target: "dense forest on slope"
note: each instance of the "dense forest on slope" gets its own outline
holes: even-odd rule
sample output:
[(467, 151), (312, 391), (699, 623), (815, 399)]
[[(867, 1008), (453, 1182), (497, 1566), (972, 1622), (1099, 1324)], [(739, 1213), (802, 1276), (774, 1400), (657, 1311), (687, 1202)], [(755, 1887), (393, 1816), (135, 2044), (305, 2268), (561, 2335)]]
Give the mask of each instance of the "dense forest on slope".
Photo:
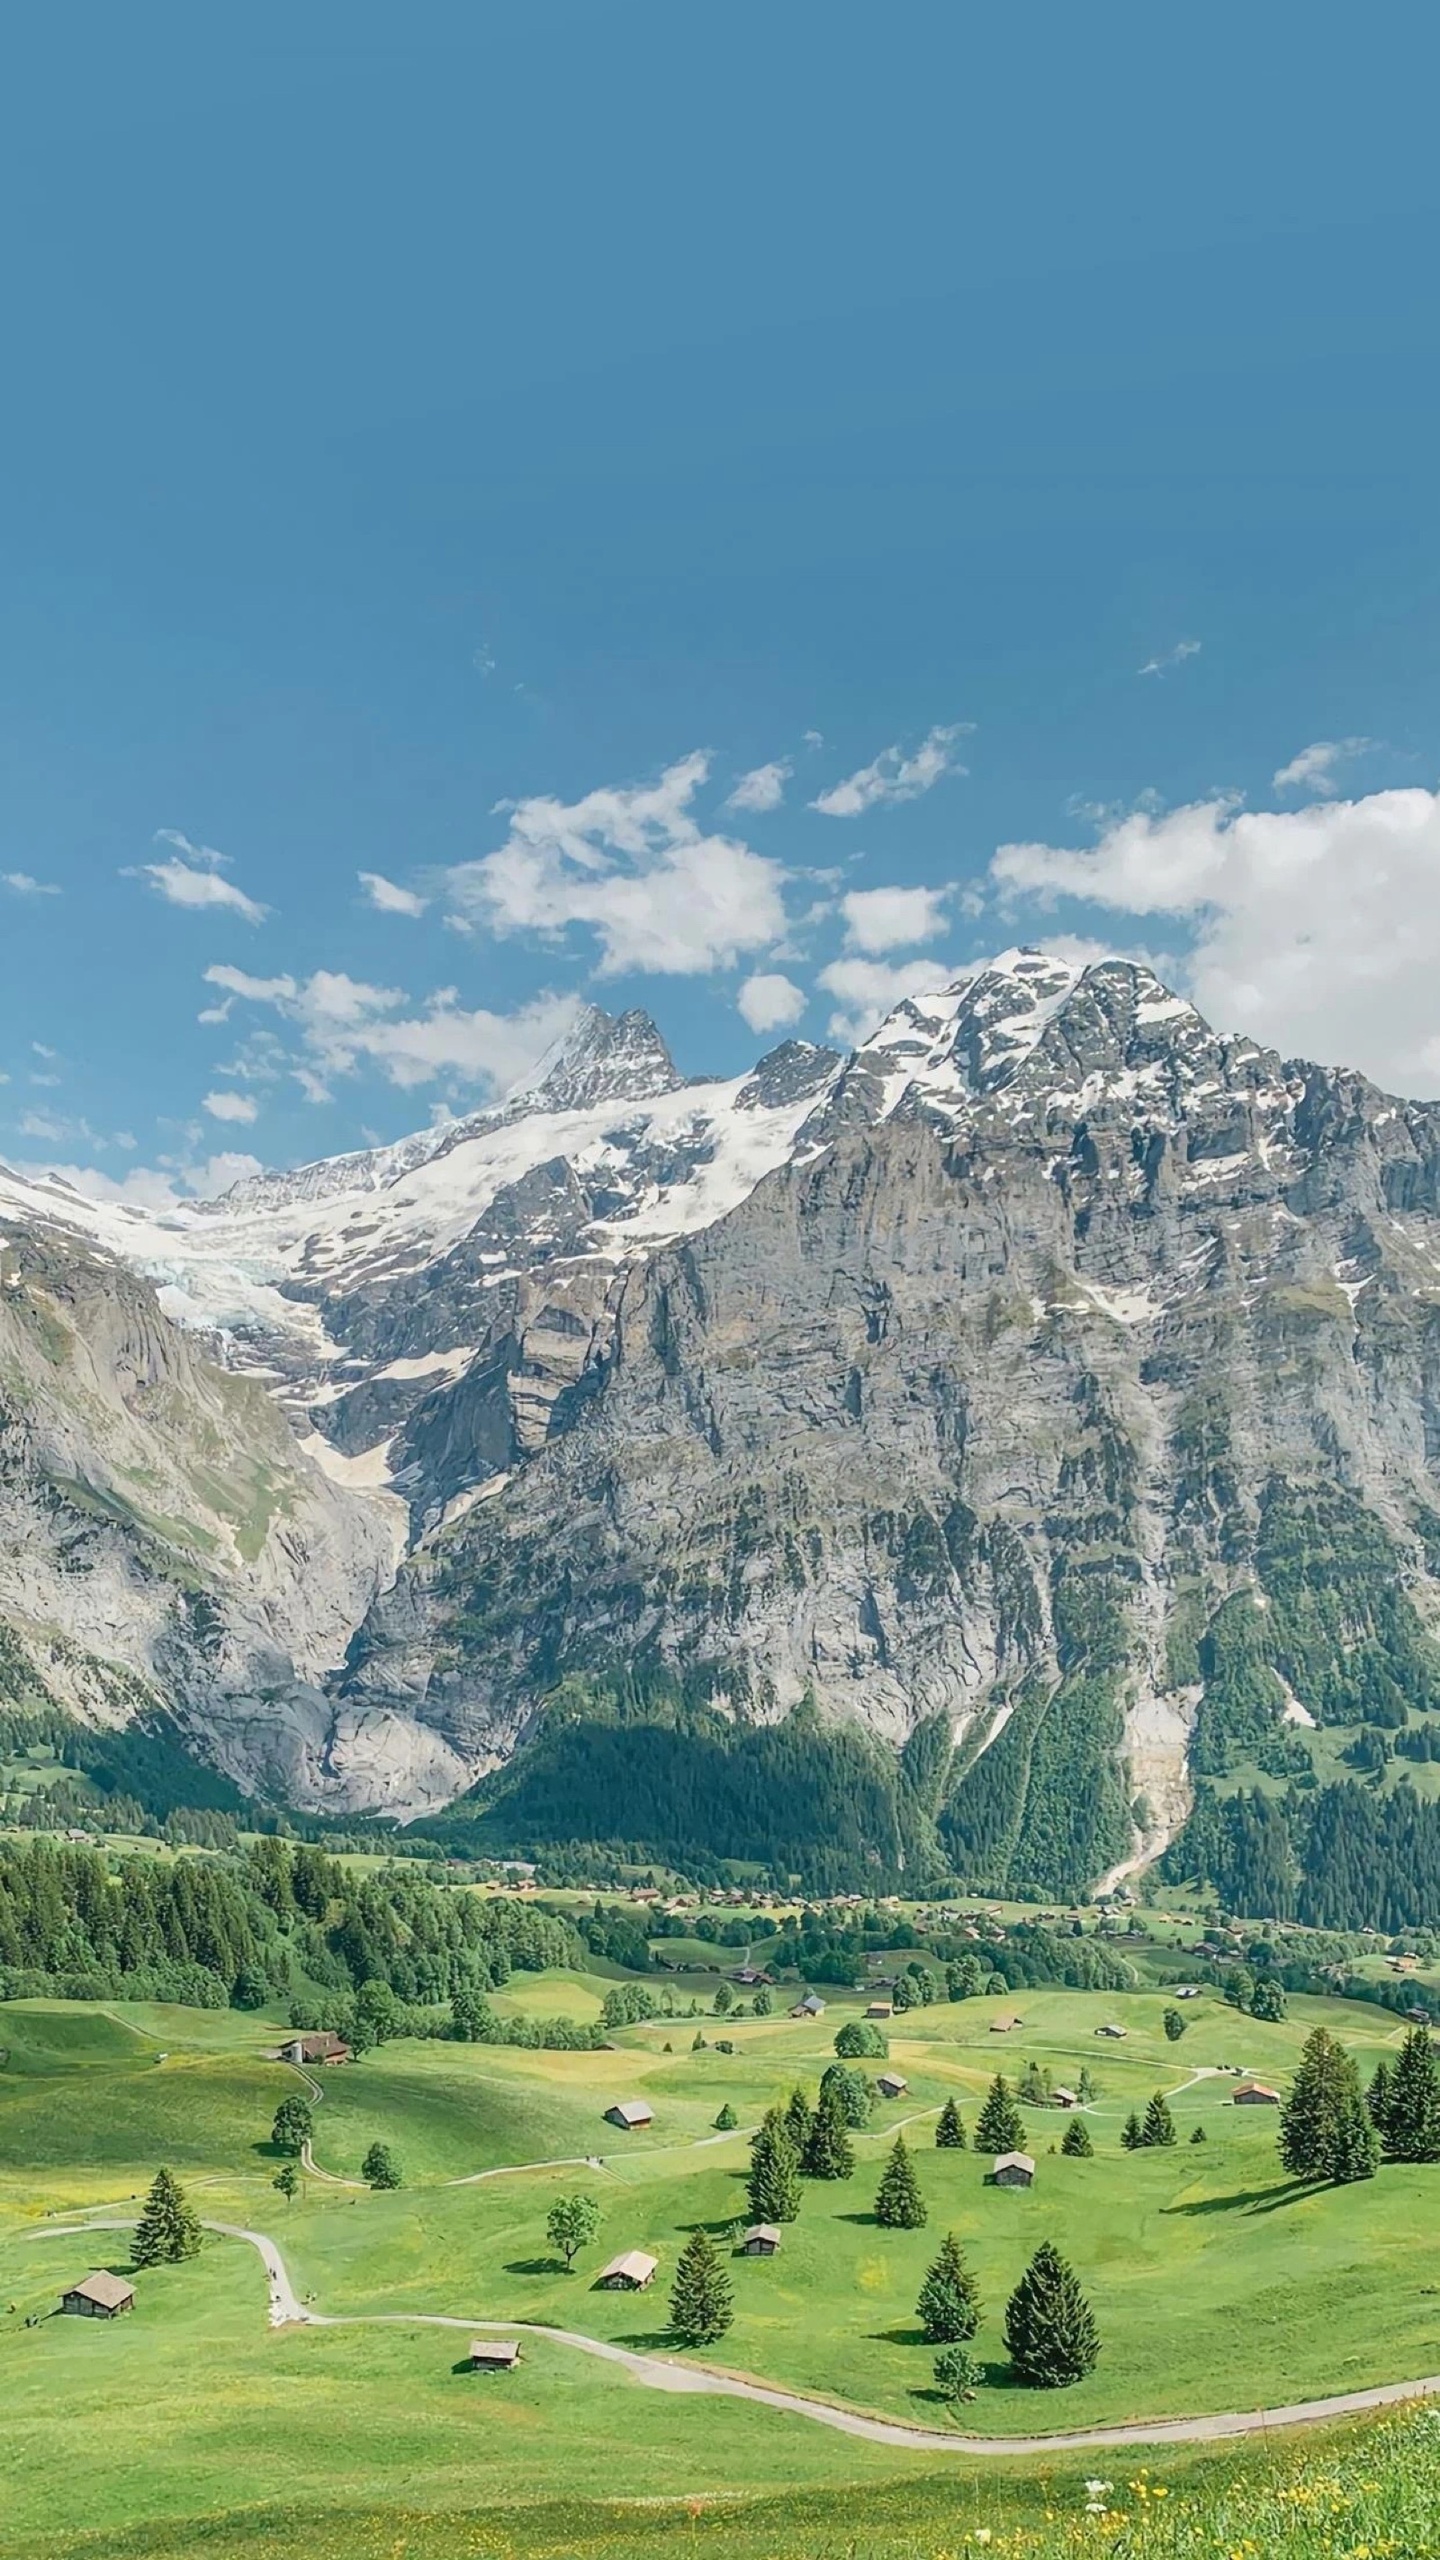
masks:
[(511, 1897), (492, 1898), (435, 1886), (412, 1863), (360, 1875), (311, 1847), (266, 1838), (236, 1858), (130, 1856), (114, 1859), (87, 1847), (40, 1839), (0, 1842), (0, 1996), (156, 1997), (205, 2006), (260, 2006), (268, 2000), (328, 1992), (349, 1996), (377, 1984), (400, 2003), (437, 2004), (496, 1988), (514, 1968), (537, 1971), (580, 1961), (580, 1941), (565, 1923)]
[(1383, 1795), (1351, 1781), (1310, 1792), (1294, 1789), (1279, 1798), (1257, 1790), (1222, 1797), (1202, 1783), (1190, 1821), (1161, 1863), (1162, 1880), (1211, 1882), (1226, 1908), (1242, 1916), (1298, 1920), (1309, 1927), (1351, 1930), (1369, 1927), (1392, 1933), (1433, 1926), (1440, 1911), (1440, 1804), (1422, 1800), (1406, 1783)]

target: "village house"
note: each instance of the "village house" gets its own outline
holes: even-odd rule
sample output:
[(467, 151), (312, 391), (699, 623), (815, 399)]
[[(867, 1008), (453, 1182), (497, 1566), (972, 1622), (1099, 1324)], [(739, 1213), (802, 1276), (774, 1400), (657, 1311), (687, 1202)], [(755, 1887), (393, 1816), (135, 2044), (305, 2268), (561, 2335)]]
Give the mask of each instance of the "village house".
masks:
[(778, 2252), (781, 2246), (781, 2232), (778, 2226), (766, 2223), (754, 2226), (745, 2235), (742, 2245), (742, 2253), (751, 2256), (772, 2256)]
[(598, 2287), (606, 2289), (639, 2291), (649, 2288), (657, 2269), (658, 2259), (641, 2251), (636, 2250), (620, 2254), (603, 2269), (596, 2281)]
[(1057, 2085), (1052, 2090), (1052, 2102), (1058, 2107), (1068, 2110), (1079, 2106), (1081, 2102), (1077, 2091), (1068, 2087)]
[(730, 1977), (738, 1986), (745, 1988), (753, 1988), (767, 1985), (771, 1978), (765, 1970), (748, 1965), (744, 1965), (736, 1969)]
[(341, 2036), (328, 2030), (298, 2035), (286, 2041), (280, 2048), (280, 2058), (292, 2064), (339, 2064), (351, 2059), (351, 2049)]
[(885, 2098), (894, 2099), (905, 2094), (908, 2088), (908, 2081), (904, 2076), (891, 2072), (879, 2074), (875, 2085)]
[(813, 2020), (824, 2014), (826, 2003), (812, 1991), (793, 2007), (789, 2013), (792, 2018), (797, 2019)]
[(888, 2020), (893, 2016), (893, 2010), (890, 2004), (878, 2001), (868, 2004), (865, 2014), (867, 2020)]
[(1032, 2157), (1017, 2150), (998, 2155), (995, 2160), (990, 2183), (1007, 2188), (1028, 2188), (1034, 2183), (1035, 2163)]
[(614, 2102), (605, 2112), (605, 2120), (626, 2131), (640, 2129), (654, 2122), (653, 2110), (643, 2098)]
[(514, 2369), (522, 2357), (519, 2341), (492, 2341), (472, 2339), (469, 2352), (469, 2361), (472, 2371), (506, 2371)]
[(62, 2295), (61, 2308), (63, 2313), (94, 2317), (112, 2318), (132, 2310), (135, 2302), (134, 2286), (106, 2270), (92, 2271)]
[(1253, 2079), (1238, 2081), (1232, 2093), (1232, 2105), (1280, 2105), (1280, 2093), (1267, 2085)]
[(998, 2016), (991, 2021), (989, 2031), (993, 2034), (1008, 2034), (1022, 2027), (1024, 2023), (1023, 2018), (1017, 2014), (1016, 2015)]

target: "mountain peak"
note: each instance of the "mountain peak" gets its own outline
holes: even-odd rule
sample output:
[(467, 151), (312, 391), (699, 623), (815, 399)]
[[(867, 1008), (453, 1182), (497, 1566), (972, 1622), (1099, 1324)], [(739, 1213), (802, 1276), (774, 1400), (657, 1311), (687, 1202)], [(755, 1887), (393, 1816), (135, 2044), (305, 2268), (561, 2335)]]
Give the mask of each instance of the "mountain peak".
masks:
[(608, 1102), (649, 1100), (676, 1089), (684, 1082), (652, 1017), (640, 1008), (631, 1009), (616, 1017), (589, 1003), (583, 1005), (570, 1029), (545, 1054), (523, 1087), (509, 1097), (512, 1106), (519, 1104), (530, 1110), (568, 1111), (589, 1109)]

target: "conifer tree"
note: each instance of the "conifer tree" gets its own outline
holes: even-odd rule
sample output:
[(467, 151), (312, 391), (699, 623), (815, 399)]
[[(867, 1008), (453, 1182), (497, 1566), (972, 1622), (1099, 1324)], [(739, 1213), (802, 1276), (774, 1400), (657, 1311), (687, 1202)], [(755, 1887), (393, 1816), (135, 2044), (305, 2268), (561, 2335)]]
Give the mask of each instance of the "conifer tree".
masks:
[(199, 2221), (171, 2172), (163, 2166), (156, 2174), (134, 2234), (131, 2257), (136, 2269), (183, 2261), (199, 2253), (202, 2237)]
[(1168, 2006), (1162, 2014), (1162, 2025), (1167, 2040), (1177, 2042), (1185, 2035), (1187, 2022), (1180, 2010), (1173, 2006)]
[(854, 2175), (855, 2160), (838, 2094), (833, 2090), (824, 2093), (810, 2123), (800, 2164), (802, 2175), (817, 2180), (842, 2180)]
[(802, 2157), (811, 2125), (812, 2113), (809, 2101), (803, 2089), (797, 2085), (786, 2104), (784, 2114), (787, 2133), (797, 2158)]
[(980, 2323), (981, 2309), (976, 2279), (965, 2260), (955, 2233), (947, 2234), (923, 2281), (916, 2307), (928, 2344), (945, 2344), (972, 2339)]
[(1393, 2088), (1393, 2071), (1389, 2060), (1382, 2056), (1375, 2068), (1366, 2095), (1367, 2109), (1378, 2132), (1384, 2137)]
[(1440, 2161), (1440, 2071), (1427, 2027), (1416, 2025), (1406, 2037), (1393, 2072), (1381, 2133), (1386, 2160), (1417, 2163)]
[(897, 2134), (878, 2187), (875, 2208), (876, 2221), (886, 2228), (912, 2229), (923, 2227), (928, 2216), (913, 2164), (901, 2134)]
[(1087, 2159), (1093, 2156), (1093, 2144), (1088, 2128), (1079, 2116), (1072, 2118), (1062, 2139), (1061, 2146), (1062, 2155)]
[(1282, 2111), (1279, 2139), (1282, 2162), (1292, 2176), (1345, 2183), (1375, 2175), (1379, 2142), (1362, 2093), (1355, 2061), (1325, 2028), (1316, 2028), (1306, 2041), (1292, 2087)]
[(1127, 2117), (1121, 2136), (1122, 2146), (1128, 2151), (1136, 2151), (1143, 2146), (1144, 2138), (1141, 2122), (1137, 2113), (1133, 2109)]
[(937, 2147), (948, 2149), (965, 2149), (967, 2133), (953, 2096), (946, 2101), (937, 2122), (935, 2140)]
[(671, 2326), (684, 2345), (708, 2344), (724, 2335), (733, 2321), (733, 2296), (728, 2274), (708, 2232), (701, 2225), (693, 2232), (677, 2263), (670, 2304)]
[(1172, 2147), (1177, 2139), (1175, 2124), (1167, 2101), (1163, 2093), (1156, 2091), (1147, 2107), (1141, 2134), (1141, 2147)]
[(1024, 2138), (1024, 2125), (1008, 2083), (1003, 2075), (997, 2074), (982, 2106), (975, 2130), (975, 2150), (994, 2156), (1020, 2147)]
[(732, 2130), (736, 2127), (738, 2120), (736, 2112), (732, 2104), (727, 2100), (722, 2105), (715, 2120), (716, 2129), (722, 2131)]
[(798, 2165), (780, 2110), (772, 2107), (752, 2140), (747, 2187), (751, 2216), (756, 2222), (789, 2223), (798, 2217), (801, 2198)]
[(1194, 2128), (1189, 2138), (1192, 2146), (1205, 2144), (1208, 2139), (1204, 2126), (1198, 2123)]
[(1017, 2378), (1032, 2387), (1053, 2388), (1071, 2385), (1092, 2371), (1099, 2354), (1099, 2339), (1093, 2315), (1071, 2267), (1051, 2243), (1043, 2243), (1006, 2305), (1005, 2340)]

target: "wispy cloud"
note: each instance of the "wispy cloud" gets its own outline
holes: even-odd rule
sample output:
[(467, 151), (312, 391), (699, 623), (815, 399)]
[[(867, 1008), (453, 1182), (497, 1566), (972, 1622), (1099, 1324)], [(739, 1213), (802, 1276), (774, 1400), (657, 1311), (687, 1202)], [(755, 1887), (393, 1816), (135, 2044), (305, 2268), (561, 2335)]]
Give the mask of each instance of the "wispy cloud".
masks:
[(227, 858), (211, 848), (194, 845), (173, 830), (159, 830), (155, 839), (176, 849), (168, 858), (140, 866), (126, 875), (145, 877), (160, 896), (172, 905), (191, 910), (223, 909), (237, 914), (254, 927), (264, 921), (270, 910), (244, 893), (238, 885), (224, 876), (223, 866)]
[(740, 985), (736, 1000), (739, 1012), (751, 1030), (762, 1035), (794, 1024), (805, 1011), (808, 1000), (805, 991), (782, 973), (753, 973)]
[(532, 935), (551, 943), (576, 924), (589, 929), (598, 940), (600, 977), (636, 971), (692, 976), (730, 967), (743, 955), (775, 943), (784, 932), (783, 868), (735, 838), (702, 832), (690, 805), (708, 776), (710, 758), (698, 751), (666, 769), (652, 785), (599, 787), (571, 805), (543, 796), (523, 800), (511, 808), (508, 839), (498, 851), (449, 871), (450, 920), (463, 930), (478, 927), (501, 936)]
[(898, 744), (886, 748), (871, 762), (814, 799), (809, 805), (823, 814), (838, 817), (856, 816), (873, 807), (907, 801), (923, 795), (948, 774), (966, 772), (954, 753), (955, 741), (973, 731), (972, 722), (933, 727), (913, 754), (907, 756)]
[(53, 897), (62, 894), (58, 884), (43, 883), (24, 871), (13, 871), (0, 874), (0, 885), (15, 895), (24, 898)]
[(768, 812), (783, 803), (785, 785), (794, 769), (789, 762), (776, 760), (761, 765), (743, 774), (726, 800), (725, 807), (738, 812)]
[[(355, 980), (346, 973), (320, 970), (301, 982), (287, 976), (264, 981), (220, 963), (205, 972), (207, 980), (238, 1000), (272, 1006), (299, 1034), (299, 1046), (282, 1063), (311, 1101), (330, 1100), (335, 1080), (370, 1065), (395, 1086), (408, 1090), (436, 1081), (463, 1095), (503, 1090), (518, 1081), (571, 1025), (579, 1006), (576, 997), (543, 993), (508, 1015), (464, 1007), (455, 988), (439, 989), (419, 1006), (402, 990)], [(267, 1053), (256, 1080), (271, 1081), (276, 1067)], [(256, 1072), (243, 1055), (231, 1068), (240, 1076)]]
[(947, 930), (946, 905), (948, 890), (898, 886), (848, 892), (838, 903), (845, 922), (847, 942), (851, 948), (871, 955), (931, 941)]
[(897, 964), (860, 956), (842, 957), (821, 970), (819, 983), (838, 1001), (828, 1026), (831, 1036), (851, 1044), (863, 1040), (904, 996), (930, 991), (946, 984), (950, 973), (941, 961), (921, 959)]
[(1272, 778), (1273, 787), (1279, 791), (1307, 791), (1317, 797), (1334, 797), (1338, 791), (1337, 768), (1354, 758), (1373, 752), (1377, 742), (1367, 737), (1352, 737), (1339, 740), (1324, 740), (1313, 742), (1275, 772)]
[(1197, 640), (1187, 638), (1179, 641), (1170, 649), (1151, 658), (1135, 671), (1142, 677), (1161, 677), (1170, 670), (1201, 653), (1202, 643)]
[(206, 1094), (203, 1098), (203, 1108), (214, 1119), (221, 1122), (253, 1124), (258, 1117), (259, 1103), (253, 1095), (224, 1088)]
[(372, 906), (382, 913), (418, 918), (426, 913), (429, 903), (427, 899), (377, 873), (362, 871), (357, 876)]

